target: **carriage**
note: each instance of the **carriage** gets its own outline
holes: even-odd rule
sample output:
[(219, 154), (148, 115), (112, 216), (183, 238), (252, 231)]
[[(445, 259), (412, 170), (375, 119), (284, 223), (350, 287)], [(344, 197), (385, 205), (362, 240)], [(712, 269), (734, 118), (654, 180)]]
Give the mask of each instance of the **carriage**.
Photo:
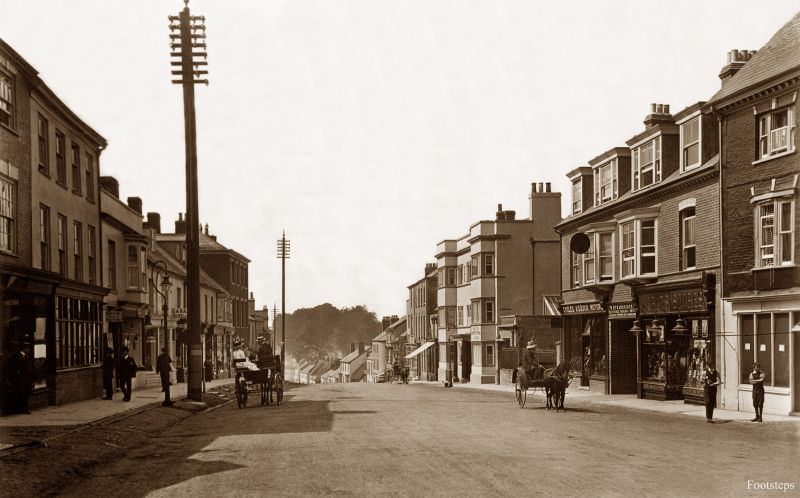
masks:
[(283, 398), (283, 380), (280, 368), (280, 355), (275, 355), (259, 362), (259, 370), (251, 370), (241, 365), (246, 360), (235, 359), (236, 374), (235, 381), (235, 392), (237, 405), (240, 409), (247, 406), (249, 394), (254, 394), (259, 396), (261, 406), (268, 406), (273, 403), (279, 406)]
[(529, 390), (535, 392), (540, 390), (546, 398), (546, 408), (565, 411), (564, 400), (567, 388), (571, 382), (570, 364), (563, 362), (554, 368), (545, 369), (541, 366), (531, 378), (523, 367), (518, 367), (513, 371), (512, 380), (515, 386), (515, 400), (521, 409), (525, 406)]
[(401, 383), (408, 384), (409, 376), (410, 372), (410, 368), (402, 365), (398, 363), (396, 363), (386, 370), (386, 379), (387, 383), (392, 383), (396, 380), (400, 380)]

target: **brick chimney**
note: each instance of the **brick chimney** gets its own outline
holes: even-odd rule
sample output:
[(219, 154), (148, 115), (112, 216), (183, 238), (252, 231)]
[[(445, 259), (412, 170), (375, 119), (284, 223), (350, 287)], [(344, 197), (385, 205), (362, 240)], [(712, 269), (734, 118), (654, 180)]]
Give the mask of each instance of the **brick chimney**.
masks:
[(674, 119), (670, 113), (670, 106), (667, 104), (651, 104), (651, 112), (644, 118), (644, 123), (647, 129), (651, 128), (660, 123), (674, 123)]
[(155, 230), (156, 233), (159, 234), (161, 233), (161, 215), (157, 212), (148, 212), (146, 216), (147, 218), (147, 225)]
[(358, 353), (359, 355), (363, 354), (365, 347), (364, 349), (364, 344), (363, 342), (359, 342), (358, 345)]
[(127, 203), (129, 207), (135, 211), (140, 214), (142, 214), (142, 199), (139, 197), (128, 197), (127, 199)]
[[(532, 183), (532, 190), (529, 197), (530, 203), (530, 220), (534, 220), (534, 227), (537, 239), (543, 238), (544, 230), (549, 234), (553, 232), (553, 227), (561, 221), (561, 192), (551, 192), (551, 184), (548, 182), (544, 183)], [(592, 199), (591, 184), (591, 168), (579, 168), (568, 174), (567, 176), (575, 174), (579, 176), (584, 175), (583, 184), (584, 199)]]
[(186, 222), (183, 218), (183, 213), (179, 213), (179, 218), (175, 222), (175, 234), (186, 234)]
[(437, 264), (435, 263), (427, 263), (425, 266), (424, 276), (426, 276), (437, 269)]
[(119, 199), (119, 184), (115, 177), (109, 176), (100, 176), (100, 187), (105, 190), (111, 194), (116, 198)]
[(727, 53), (726, 65), (722, 69), (719, 74), (719, 77), (723, 86), (732, 77), (758, 52), (754, 50), (740, 50), (734, 49)]

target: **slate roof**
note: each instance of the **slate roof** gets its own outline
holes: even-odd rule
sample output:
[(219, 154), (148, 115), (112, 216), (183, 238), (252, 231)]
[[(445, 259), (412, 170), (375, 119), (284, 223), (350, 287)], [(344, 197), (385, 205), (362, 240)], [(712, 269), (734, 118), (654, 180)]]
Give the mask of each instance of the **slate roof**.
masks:
[(778, 30), (766, 44), (733, 76), (726, 83), (710, 100), (709, 103), (714, 103), (754, 86), (761, 82), (780, 75), (788, 71), (800, 67), (800, 11), (794, 17)]

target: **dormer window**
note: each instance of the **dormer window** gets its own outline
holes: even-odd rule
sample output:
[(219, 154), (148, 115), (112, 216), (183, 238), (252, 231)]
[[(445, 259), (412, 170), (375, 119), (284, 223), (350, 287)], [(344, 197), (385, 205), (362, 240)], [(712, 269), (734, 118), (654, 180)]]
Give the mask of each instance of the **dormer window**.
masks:
[(647, 141), (634, 149), (633, 148), (632, 155), (633, 191), (635, 191), (661, 181), (661, 137), (659, 136)]
[(685, 171), (701, 165), (700, 142), (701, 138), (700, 133), (700, 116), (697, 116), (680, 125), (681, 157), (681, 171)]
[(572, 180), (572, 214), (579, 214), (582, 210), (582, 183), (580, 178)]
[(598, 206), (606, 202), (617, 198), (618, 194), (617, 167), (617, 160), (613, 159), (608, 162), (599, 166), (594, 169), (594, 178), (595, 206)]

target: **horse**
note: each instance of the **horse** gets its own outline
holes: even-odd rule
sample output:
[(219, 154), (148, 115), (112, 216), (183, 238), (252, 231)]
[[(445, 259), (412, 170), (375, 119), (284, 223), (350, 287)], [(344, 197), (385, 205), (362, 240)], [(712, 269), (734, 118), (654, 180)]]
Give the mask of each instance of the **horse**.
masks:
[(571, 380), (569, 363), (562, 361), (559, 365), (554, 368), (543, 369), (540, 365), (539, 371), (535, 373), (535, 379), (529, 379), (527, 371), (521, 366), (514, 369), (512, 376), (512, 383), (517, 385), (519, 379), (519, 385), (521, 389), (535, 388), (542, 388), (546, 397), (546, 410), (552, 409), (565, 411), (564, 405), (564, 401), (566, 390)]

